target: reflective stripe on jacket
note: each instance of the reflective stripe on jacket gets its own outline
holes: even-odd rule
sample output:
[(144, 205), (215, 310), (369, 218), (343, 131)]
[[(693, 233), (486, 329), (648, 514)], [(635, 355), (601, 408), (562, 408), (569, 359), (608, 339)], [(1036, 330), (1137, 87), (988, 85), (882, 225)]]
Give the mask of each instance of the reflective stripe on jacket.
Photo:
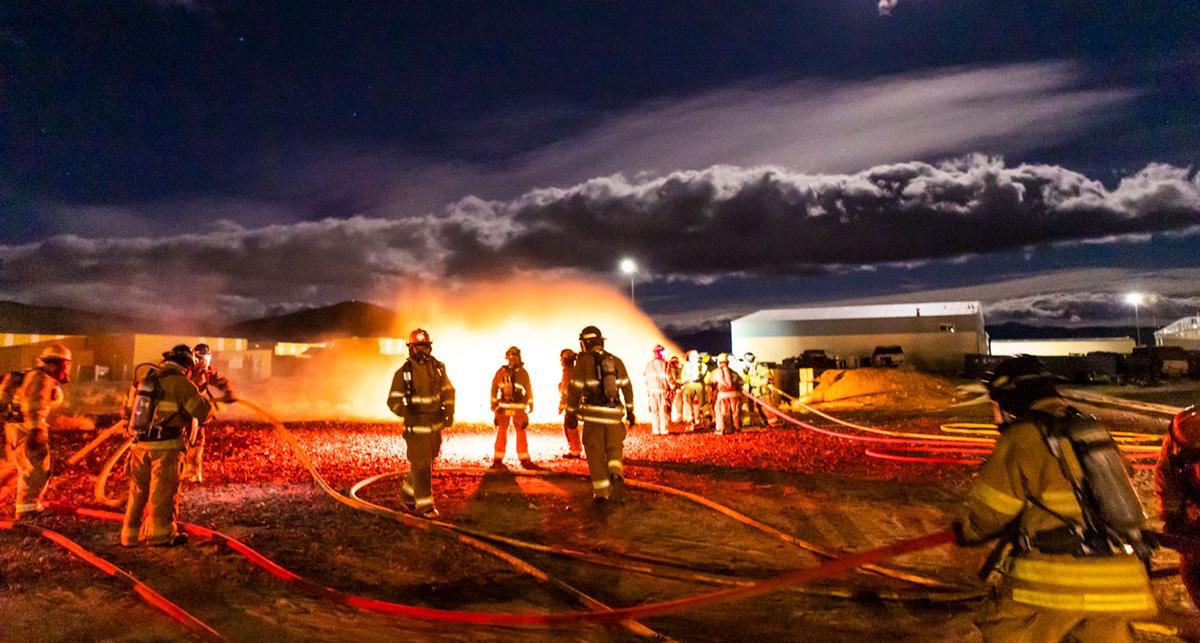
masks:
[[(633, 389), (624, 363), (617, 357), (600, 349), (594, 349), (579, 355), (572, 373), (568, 389), (567, 410), (578, 414), (581, 420), (603, 423), (620, 423), (625, 412), (633, 409)], [(613, 359), (615, 370), (615, 381), (620, 399), (612, 401), (612, 405), (601, 405), (590, 402), (600, 397), (602, 383), (598, 378), (598, 361), (607, 355)]]
[[(404, 420), (406, 428), (425, 427), (440, 428), (452, 422), (455, 408), (455, 390), (446, 374), (444, 364), (429, 356), (423, 363), (410, 359), (395, 373), (387, 401), (389, 409)], [(406, 371), (412, 380), (405, 379)]]
[(655, 357), (646, 364), (643, 374), (646, 390), (649, 395), (661, 394), (665, 393), (674, 387), (674, 383), (669, 373), (667, 362), (663, 359)]
[[(1015, 519), (1022, 533), (1030, 535), (1065, 526), (1064, 517), (1077, 525), (1083, 517), (1072, 486), (1063, 474), (1059, 463), (1046, 446), (1039, 427), (1033, 421), (1020, 421), (1009, 426), (998, 438), (992, 453), (984, 464), (967, 499), (968, 511), (963, 524), (963, 536), (969, 542), (981, 542), (997, 536)], [(1143, 563), (1135, 556), (1082, 557), (1021, 552), (1015, 555), (1002, 570), (1017, 602), (1044, 608), (1090, 612), (1142, 612), (1153, 608), (1153, 600)], [(1050, 413), (1067, 408), (1060, 400), (1050, 399), (1035, 405), (1036, 409)]]
[(35, 368), (27, 373), (19, 388), (14, 396), (14, 403), (19, 404), (26, 427), (31, 429), (41, 426), (46, 426), (49, 414), (64, 402), (64, 394), (60, 382), (48, 374), (41, 368)]

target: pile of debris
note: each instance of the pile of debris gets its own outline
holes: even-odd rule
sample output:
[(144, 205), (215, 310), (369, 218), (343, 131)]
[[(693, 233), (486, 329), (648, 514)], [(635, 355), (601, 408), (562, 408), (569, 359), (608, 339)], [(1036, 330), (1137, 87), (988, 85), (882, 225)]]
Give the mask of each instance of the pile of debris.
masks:
[(911, 410), (937, 410), (959, 401), (962, 395), (953, 381), (942, 377), (913, 370), (888, 368), (862, 368), (849, 370), (826, 370), (817, 379), (815, 389), (801, 400), (809, 404), (821, 404), (825, 408), (899, 408)]

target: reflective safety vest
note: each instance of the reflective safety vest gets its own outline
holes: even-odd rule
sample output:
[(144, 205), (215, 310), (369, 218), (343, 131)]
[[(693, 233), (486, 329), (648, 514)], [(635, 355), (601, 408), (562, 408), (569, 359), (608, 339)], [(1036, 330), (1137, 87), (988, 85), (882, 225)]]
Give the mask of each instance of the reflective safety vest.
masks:
[[(997, 440), (992, 453), (984, 464), (968, 497), (968, 511), (963, 524), (963, 537), (968, 542), (982, 542), (1000, 535), (1014, 520), (1023, 542), (1030, 544), (1029, 548), (1020, 548), (1000, 569), (1014, 601), (1041, 608), (1089, 613), (1146, 613), (1154, 611), (1155, 606), (1144, 564), (1134, 555), (1082, 556), (1039, 550), (1039, 535), (1082, 523), (1082, 513), (1070, 483), (1064, 476), (1059, 462), (1050, 452), (1037, 425), (1031, 421), (1021, 421), (1008, 426)], [(1052, 414), (1057, 406), (1066, 407), (1060, 400), (1050, 399), (1038, 410)]]

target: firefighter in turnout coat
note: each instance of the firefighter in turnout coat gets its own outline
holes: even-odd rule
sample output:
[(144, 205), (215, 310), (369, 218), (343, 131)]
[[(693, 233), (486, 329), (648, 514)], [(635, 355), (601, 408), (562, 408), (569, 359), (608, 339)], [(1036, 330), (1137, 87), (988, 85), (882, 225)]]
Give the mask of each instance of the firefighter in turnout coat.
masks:
[(560, 396), (558, 412), (564, 415), (563, 426), (568, 446), (568, 453), (563, 456), (569, 459), (577, 459), (581, 457), (582, 451), (582, 444), (578, 424), (578, 419), (575, 414), (566, 412), (571, 375), (578, 355), (572, 349), (563, 349), (560, 353), (560, 362), (562, 370), (562, 375), (558, 387)]
[(583, 424), (583, 442), (593, 488), (593, 499), (600, 501), (609, 500), (615, 482), (619, 487), (623, 482), (623, 441), (626, 434), (625, 421), (631, 426), (635, 423), (633, 404), (633, 389), (625, 366), (621, 359), (604, 350), (604, 339), (596, 326), (586, 326), (579, 335), (582, 351), (578, 356), (569, 384), (567, 412), (576, 415)]
[(432, 494), (432, 463), (440, 451), (442, 430), (453, 425), (455, 405), (455, 391), (446, 373), (444, 365), (431, 355), (431, 341), (428, 332), (418, 328), (410, 333), (408, 343), (410, 357), (395, 373), (387, 402), (392, 412), (403, 419), (407, 456), (410, 463), (410, 473), (401, 490), (412, 499), (414, 511), (419, 516), (434, 518), (438, 516)]
[[(189, 379), (203, 395), (212, 401), (226, 404), (235, 402), (236, 398), (228, 379), (212, 366), (212, 351), (207, 343), (199, 343), (192, 348), (196, 364), (189, 372)], [(200, 426), (188, 442), (184, 457), (183, 471), (181, 475), (184, 481), (196, 483), (202, 482), (202, 470), (203, 452), (206, 439), (206, 431), (204, 426)], [(213, 389), (221, 393), (219, 397), (213, 395)]]
[[(1082, 641), (1132, 641), (1130, 619), (1151, 616), (1157, 611), (1143, 560), (1128, 551), (1141, 549), (1130, 545), (1117, 546), (1088, 527), (1077, 487), (1086, 487), (1091, 497), (1117, 495), (1091, 478), (1068, 438), (1050, 430), (1059, 422), (1084, 421), (1057, 396), (1053, 378), (1034, 356), (1020, 356), (1001, 363), (987, 385), (996, 409), (997, 420), (1008, 419), (968, 498), (968, 512), (964, 521), (955, 525), (960, 544), (971, 545), (1006, 535), (1014, 550), (998, 567), (1004, 577), (975, 621), (987, 641), (1057, 642), (1072, 636)], [(1115, 456), (1120, 463), (1112, 479), (1128, 483), (1123, 462)], [(1087, 430), (1107, 436), (1107, 431), (1092, 421)], [(1140, 507), (1130, 485), (1128, 492), (1140, 518)], [(1061, 460), (1051, 452), (1052, 445), (1063, 453)], [(1097, 514), (1089, 507), (1087, 515)]]
[[(127, 406), (130, 411), (129, 426), (134, 435), (127, 466), (129, 491), (124, 519), (120, 535), (120, 543), (130, 548), (142, 541), (155, 546), (173, 546), (187, 543), (187, 536), (180, 531), (176, 522), (178, 512), (180, 476), (186, 436), (195, 426), (208, 420), (212, 407), (188, 379), (188, 370), (194, 367), (193, 355), (189, 346), (181, 345), (166, 353), (159, 367), (144, 378), (156, 378), (156, 385), (144, 381), (136, 386)], [(146, 390), (154, 390), (153, 399), (139, 406), (137, 398), (144, 386)], [(143, 423), (137, 416), (141, 411), (147, 414)]]
[(675, 386), (668, 363), (662, 356), (665, 349), (662, 345), (656, 345), (653, 350), (654, 357), (646, 364), (643, 374), (651, 420), (652, 434), (659, 435), (665, 435), (669, 433), (671, 409), (671, 402)]
[(692, 431), (698, 431), (704, 424), (704, 409), (706, 398), (704, 379), (706, 372), (706, 366), (702, 363), (700, 354), (695, 349), (687, 352), (687, 361), (683, 365), (681, 370), (682, 390), (682, 417), (683, 421), (690, 424)]
[(7, 407), (5, 422), (5, 437), (9, 457), (17, 472), (15, 503), (15, 520), (33, 519), (44, 511), (41, 500), (51, 475), (48, 415), (64, 401), (62, 385), (68, 382), (72, 359), (71, 350), (60, 344), (53, 344), (44, 349), (39, 357), (40, 366), (27, 371), (19, 371), (5, 376), (5, 396), (11, 395), (11, 399), (0, 400), (0, 406)]
[[(1192, 406), (1179, 413), (1174, 419), (1164, 443), (1155, 471), (1156, 490), (1161, 514), (1164, 521), (1164, 532), (1200, 541), (1200, 406)], [(1194, 605), (1200, 608), (1200, 551), (1180, 551), (1180, 575)]]
[(495, 424), (497, 429), (492, 470), (502, 470), (506, 468), (503, 462), (506, 452), (508, 428), (511, 422), (516, 432), (517, 452), (522, 468), (536, 470), (543, 468), (531, 461), (528, 446), (527, 428), (529, 423), (528, 413), (533, 411), (533, 394), (529, 375), (522, 362), (520, 349), (514, 345), (506, 351), (506, 363), (497, 370), (492, 381), (490, 394), (491, 408), (495, 415)]

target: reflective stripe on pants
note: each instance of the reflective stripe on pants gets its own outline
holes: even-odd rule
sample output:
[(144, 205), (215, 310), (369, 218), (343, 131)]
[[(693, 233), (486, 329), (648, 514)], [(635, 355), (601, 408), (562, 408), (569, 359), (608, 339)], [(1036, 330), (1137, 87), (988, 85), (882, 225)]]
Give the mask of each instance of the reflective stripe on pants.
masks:
[(432, 476), (432, 463), (439, 453), (442, 439), (440, 431), (433, 431), (426, 433), (411, 431), (405, 431), (404, 438), (406, 445), (406, 454), (410, 464), (410, 473), (407, 481), (414, 497), (415, 504), (419, 507), (427, 507), (433, 505), (431, 482)]
[(652, 432), (654, 434), (667, 434), (669, 430), (670, 415), (671, 409), (670, 403), (671, 397), (667, 392), (663, 391), (648, 394), (648, 400)]
[(175, 448), (164, 448), (163, 444), (151, 443), (133, 445), (130, 452), (127, 468), (129, 479), (129, 494), (120, 539), (123, 545), (134, 545), (143, 540), (150, 544), (168, 543), (179, 532), (176, 522), (178, 511), (182, 449), (178, 441), (164, 441), (175, 444)]
[(609, 483), (610, 470), (614, 461), (619, 468), (623, 458), (623, 442), (626, 432), (624, 424), (620, 423), (615, 424), (601, 423), (583, 420), (583, 444), (595, 496), (608, 497), (611, 491)]
[(5, 427), (5, 436), (11, 461), (16, 468), (17, 476), (15, 502), (17, 514), (36, 510), (44, 493), (51, 474), (50, 461), (49, 433), (47, 427), (29, 427), (21, 423), (7, 423)]
[(511, 422), (516, 432), (517, 453), (520, 460), (529, 460), (527, 428), (530, 421), (525, 410), (506, 410), (502, 408), (495, 413), (495, 424), (497, 428), (494, 451), (494, 458), (501, 461), (506, 454), (508, 429)]

